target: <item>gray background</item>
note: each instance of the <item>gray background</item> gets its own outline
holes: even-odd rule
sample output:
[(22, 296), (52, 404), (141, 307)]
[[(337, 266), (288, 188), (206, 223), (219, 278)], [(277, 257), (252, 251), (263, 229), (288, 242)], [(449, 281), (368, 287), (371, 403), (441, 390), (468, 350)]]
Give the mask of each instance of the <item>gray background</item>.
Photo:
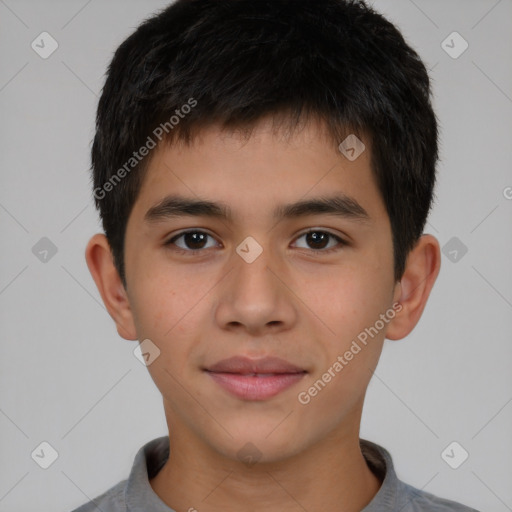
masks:
[[(166, 5), (167, 1), (0, 0), (1, 67), (0, 71), (1, 147), (0, 221), (2, 252), (0, 263), (0, 330), (1, 334), (0, 383), (0, 511), (68, 511), (100, 493), (127, 476), (137, 449), (148, 440), (167, 433), (160, 397), (145, 368), (132, 354), (137, 343), (121, 339), (102, 303), (84, 260), (85, 243), (101, 227), (94, 209), (88, 171), (95, 111), (106, 68), (114, 50), (146, 16)], [(441, 272), (423, 316), (414, 332), (403, 341), (386, 341), (384, 352), (368, 392), (361, 435), (385, 446), (394, 457), (398, 475), (412, 485), (488, 512), (512, 510), (512, 374), (511, 370), (512, 280), (510, 265), (512, 250), (512, 152), (512, 0), (447, 1), (376, 0), (373, 5), (398, 25), (432, 71), (436, 109), (441, 129), (441, 159), (436, 203), (427, 229), (444, 245), (455, 236), (469, 251), (454, 262), (444, 254)], [(454, 440), (468, 451), (470, 457), (456, 470), (449, 467), (440, 454)], [(30, 46), (43, 30), (49, 32), (60, 46), (48, 59), (42, 59)], [(42, 469), (30, 456), (43, 440), (51, 444), (60, 455), (48, 469)], [(440, 43), (455, 30), (470, 44), (456, 60), (447, 54)], [(43, 262), (31, 250), (45, 236), (57, 247), (57, 253)]]

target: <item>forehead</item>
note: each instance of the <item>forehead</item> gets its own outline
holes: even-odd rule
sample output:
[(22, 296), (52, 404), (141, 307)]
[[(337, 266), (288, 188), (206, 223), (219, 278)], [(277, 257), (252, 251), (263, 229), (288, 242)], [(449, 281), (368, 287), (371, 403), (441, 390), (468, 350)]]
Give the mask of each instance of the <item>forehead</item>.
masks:
[[(371, 219), (385, 213), (371, 168), (370, 147), (368, 140), (364, 139), (364, 148), (356, 159), (346, 158), (354, 153), (343, 153), (320, 122), (313, 121), (296, 131), (276, 131), (268, 119), (255, 126), (249, 136), (236, 131), (226, 131), (215, 125), (204, 129), (188, 144), (181, 142), (157, 147), (148, 166), (136, 204), (138, 215), (147, 219), (149, 211), (166, 200), (170, 195), (200, 199), (220, 205), (224, 217), (234, 218), (238, 213), (256, 216), (286, 214), (285, 204), (304, 202), (313, 197), (343, 197), (350, 199), (340, 207), (352, 208), (352, 213), (367, 213)], [(158, 218), (158, 212), (153, 216), (149, 213), (149, 217)]]

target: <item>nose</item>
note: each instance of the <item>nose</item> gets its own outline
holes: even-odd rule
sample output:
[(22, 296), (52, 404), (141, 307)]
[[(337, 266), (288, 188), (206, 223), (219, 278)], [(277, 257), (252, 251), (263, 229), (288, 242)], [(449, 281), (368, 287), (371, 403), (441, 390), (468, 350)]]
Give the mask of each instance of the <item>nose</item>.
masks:
[(226, 278), (220, 285), (217, 291), (218, 295), (215, 317), (218, 326), (225, 330), (244, 330), (246, 334), (257, 336), (284, 331), (292, 328), (298, 318), (297, 311), (296, 298), (293, 292), (287, 284), (287, 273), (283, 265), (279, 265), (277, 258), (271, 259), (270, 250), (265, 250), (252, 262), (247, 261), (236, 253), (233, 254), (231, 270)]

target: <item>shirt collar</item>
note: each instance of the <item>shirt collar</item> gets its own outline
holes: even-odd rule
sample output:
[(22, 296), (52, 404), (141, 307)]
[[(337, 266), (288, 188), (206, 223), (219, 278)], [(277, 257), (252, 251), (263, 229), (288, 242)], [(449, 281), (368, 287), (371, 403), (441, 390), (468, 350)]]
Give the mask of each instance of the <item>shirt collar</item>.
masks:
[(157, 474), (168, 458), (169, 454), (169, 436), (164, 436), (152, 440), (141, 447), (135, 457), (133, 466), (126, 484), (125, 491), (125, 500), (127, 512), (176, 512), (166, 505), (153, 490), (149, 482), (150, 479)]

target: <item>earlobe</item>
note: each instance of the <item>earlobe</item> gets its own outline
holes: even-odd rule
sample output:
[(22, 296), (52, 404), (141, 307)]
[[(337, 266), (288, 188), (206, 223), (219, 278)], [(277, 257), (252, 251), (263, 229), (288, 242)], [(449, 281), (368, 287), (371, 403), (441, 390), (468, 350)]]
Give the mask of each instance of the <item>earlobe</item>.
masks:
[(431, 235), (422, 235), (408, 257), (405, 270), (401, 280), (395, 287), (395, 300), (401, 304), (402, 309), (389, 324), (386, 333), (386, 338), (393, 340), (402, 339), (410, 333), (419, 321), (427, 302), (429, 296), (440, 270), (441, 256), (439, 244), (436, 238)]
[(119, 335), (125, 339), (130, 340), (134, 340), (138, 339), (135, 327), (133, 316), (128, 297), (113, 261), (112, 255), (108, 241), (104, 234), (98, 233), (93, 236), (89, 241), (86, 248), (85, 253), (86, 262), (107, 310), (114, 321)]

